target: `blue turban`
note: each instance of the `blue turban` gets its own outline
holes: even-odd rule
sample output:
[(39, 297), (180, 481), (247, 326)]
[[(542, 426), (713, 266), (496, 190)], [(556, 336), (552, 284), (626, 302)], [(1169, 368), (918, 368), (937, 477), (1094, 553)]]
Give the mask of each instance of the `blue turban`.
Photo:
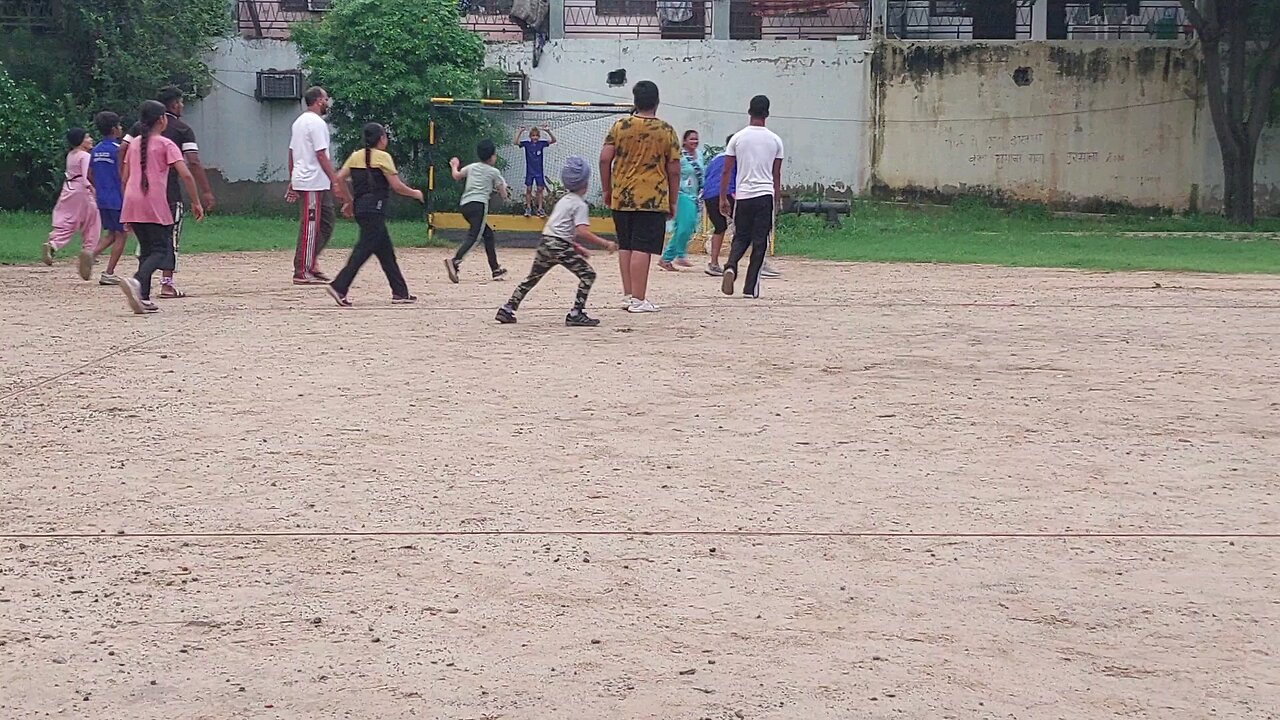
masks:
[(566, 189), (571, 192), (579, 192), (588, 186), (591, 175), (590, 167), (584, 159), (575, 155), (569, 157), (565, 160), (561, 174), (561, 180)]

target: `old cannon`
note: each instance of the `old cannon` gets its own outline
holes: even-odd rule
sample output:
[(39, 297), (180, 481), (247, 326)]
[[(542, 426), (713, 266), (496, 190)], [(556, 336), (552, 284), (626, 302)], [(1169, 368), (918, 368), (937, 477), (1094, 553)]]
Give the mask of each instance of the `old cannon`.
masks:
[(808, 200), (792, 200), (784, 204), (781, 213), (790, 214), (812, 214), (821, 216), (825, 215), (827, 227), (837, 228), (841, 226), (839, 215), (851, 215), (851, 203), (847, 200), (835, 200), (823, 199), (818, 201)]

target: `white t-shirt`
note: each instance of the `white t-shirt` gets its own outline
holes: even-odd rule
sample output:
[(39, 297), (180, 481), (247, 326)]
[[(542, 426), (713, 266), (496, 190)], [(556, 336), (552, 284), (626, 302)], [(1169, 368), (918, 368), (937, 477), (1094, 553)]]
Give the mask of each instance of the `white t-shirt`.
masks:
[(576, 227), (589, 224), (589, 205), (578, 193), (567, 193), (555, 205), (544, 227), (542, 235), (573, 241), (576, 236)]
[(773, 173), (773, 162), (784, 157), (783, 143), (779, 136), (764, 126), (749, 125), (732, 137), (725, 151), (726, 156), (735, 157), (736, 179), (735, 199), (741, 200), (774, 195)]
[(317, 152), (323, 150), (328, 151), (330, 146), (330, 136), (328, 126), (320, 115), (306, 110), (293, 122), (290, 146), (293, 159), (293, 171), (291, 177), (292, 189), (302, 191), (322, 191), (331, 189), (330, 180), (321, 167), (316, 156)]

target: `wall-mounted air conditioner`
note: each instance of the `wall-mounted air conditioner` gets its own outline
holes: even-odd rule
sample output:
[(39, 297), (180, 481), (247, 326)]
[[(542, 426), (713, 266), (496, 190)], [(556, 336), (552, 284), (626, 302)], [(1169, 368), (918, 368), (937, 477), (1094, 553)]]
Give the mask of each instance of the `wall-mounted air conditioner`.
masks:
[(280, 71), (273, 69), (256, 72), (256, 88), (255, 95), (259, 101), (268, 100), (288, 100), (295, 101), (302, 98), (304, 92), (302, 73), (297, 70)]

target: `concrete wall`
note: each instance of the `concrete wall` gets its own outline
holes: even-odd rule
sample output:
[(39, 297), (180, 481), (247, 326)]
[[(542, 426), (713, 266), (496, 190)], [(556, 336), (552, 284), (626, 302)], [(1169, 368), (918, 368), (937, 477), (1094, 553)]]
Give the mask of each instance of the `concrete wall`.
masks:
[[(870, 42), (858, 40), (820, 41), (708, 41), (576, 39), (548, 42), (537, 67), (532, 67), (532, 51), (528, 43), (494, 44), (489, 47), (489, 63), (510, 72), (523, 72), (529, 77), (530, 99), (560, 101), (630, 101), (630, 86), (643, 78), (658, 82), (663, 102), (659, 114), (678, 130), (697, 129), (708, 144), (722, 145), (725, 136), (747, 124), (746, 107), (752, 95), (766, 93), (774, 102), (769, 125), (782, 136), (788, 152), (783, 181), (788, 186), (820, 186), (839, 191), (857, 191), (866, 185), (870, 146)], [(626, 69), (627, 86), (608, 87), (605, 75), (616, 69)]]
[(287, 155), (291, 124), (304, 109), (301, 101), (260, 101), (255, 98), (256, 71), (269, 69), (286, 70), (298, 69), (300, 62), (295, 46), (289, 41), (232, 38), (221, 42), (211, 54), (210, 63), (214, 73), (213, 91), (203, 99), (188, 105), (184, 115), (198, 135), (201, 155), (220, 205), (229, 210), (284, 210), (283, 193), (287, 179)]
[(1203, 144), (1213, 138), (1198, 121), (1198, 52), (1193, 45), (1180, 43), (1078, 42), (991, 43), (884, 43), (877, 58), (883, 69), (876, 100), (880, 131), (874, 156), (874, 184), (881, 190), (946, 194), (984, 193), (1086, 208), (1114, 203), (1186, 209), (1202, 180)]
[[(1264, 128), (1255, 165), (1255, 200), (1259, 214), (1280, 215), (1280, 127)], [(1224, 186), (1221, 156), (1209, 113), (1205, 109), (1200, 120), (1207, 140), (1203, 145), (1203, 178), (1201, 192), (1201, 209), (1210, 212), (1220, 212), (1222, 208)]]

